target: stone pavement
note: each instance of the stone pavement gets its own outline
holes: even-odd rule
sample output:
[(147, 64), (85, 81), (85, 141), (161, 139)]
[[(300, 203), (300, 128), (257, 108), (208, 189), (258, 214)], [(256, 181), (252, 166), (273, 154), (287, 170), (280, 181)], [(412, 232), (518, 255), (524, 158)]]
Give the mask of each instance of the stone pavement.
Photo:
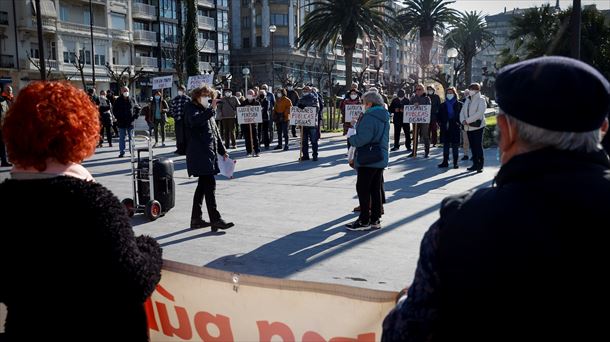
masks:
[[(235, 223), (235, 227), (213, 234), (209, 229), (189, 230), (190, 212), (197, 179), (187, 177), (185, 157), (174, 155), (175, 141), (169, 141), (168, 147), (154, 149), (157, 155), (173, 159), (175, 165), (176, 207), (156, 221), (150, 222), (140, 213), (132, 220), (135, 233), (152, 235), (163, 246), (165, 259), (235, 272), (283, 278), (333, 283), (385, 290), (398, 290), (412, 281), (418, 257), (420, 241), (425, 231), (438, 217), (439, 202), (446, 196), (481, 187), (489, 186), (498, 169), (495, 149), (486, 150), (486, 168), (482, 174), (466, 172), (470, 162), (462, 162), (458, 170), (437, 168), (443, 150), (432, 147), (431, 158), (408, 159), (406, 150), (391, 152), (390, 165), (384, 175), (387, 201), (380, 231), (350, 232), (343, 227), (358, 216), (350, 211), (358, 204), (355, 188), (356, 174), (347, 164), (345, 138), (338, 134), (322, 134), (319, 161), (298, 162), (298, 143), (293, 139), (289, 151), (263, 151), (260, 158), (246, 158), (242, 140), (231, 154), (237, 161), (235, 178), (230, 180), (218, 175), (216, 196), (219, 210), (225, 219)], [(120, 200), (132, 196), (129, 158), (118, 158), (118, 142), (113, 148), (102, 147), (84, 164), (98, 181), (113, 191)], [(8, 176), (8, 170), (4, 167), (0, 172), (0, 181)]]

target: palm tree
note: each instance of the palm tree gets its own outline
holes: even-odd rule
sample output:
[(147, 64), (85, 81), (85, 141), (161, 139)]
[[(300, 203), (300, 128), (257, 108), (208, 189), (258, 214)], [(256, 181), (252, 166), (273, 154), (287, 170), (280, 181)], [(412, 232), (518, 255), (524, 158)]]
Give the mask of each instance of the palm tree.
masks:
[(446, 43), (445, 48), (456, 48), (459, 56), (464, 62), (465, 66), (465, 82), (467, 85), (471, 83), (472, 75), (472, 60), (477, 53), (489, 46), (494, 44), (494, 38), (492, 33), (487, 28), (485, 19), (483, 15), (474, 11), (461, 13), (460, 14), (453, 29), (449, 32), (445, 38)]
[(420, 55), (420, 62), (423, 68), (430, 64), (430, 52), (432, 48), (435, 33), (439, 33), (446, 28), (446, 24), (454, 22), (457, 17), (458, 11), (447, 7), (456, 1), (452, 0), (404, 0), (405, 7), (400, 12), (398, 18), (402, 25), (403, 29), (413, 37), (419, 34), (419, 38), (421, 46)]
[(396, 28), (398, 26), (394, 17), (394, 11), (392, 7), (387, 5), (387, 0), (318, 0), (307, 5), (314, 9), (306, 16), (298, 41), (299, 48), (306, 47), (307, 49), (314, 47), (321, 51), (328, 47), (335, 48), (339, 38), (345, 55), (346, 71), (346, 85), (350, 85), (352, 81), (352, 69), (353, 55), (356, 48), (357, 39), (366, 36), (372, 39), (380, 39), (385, 36), (398, 38), (400, 34)]

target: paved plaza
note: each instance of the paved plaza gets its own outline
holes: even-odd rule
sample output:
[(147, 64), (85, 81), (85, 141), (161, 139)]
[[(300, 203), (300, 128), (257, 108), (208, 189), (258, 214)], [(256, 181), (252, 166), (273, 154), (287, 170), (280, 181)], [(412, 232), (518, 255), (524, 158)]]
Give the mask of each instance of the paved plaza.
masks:
[[(480, 174), (465, 171), (471, 162), (461, 162), (460, 169), (437, 169), (443, 154), (441, 148), (432, 148), (430, 158), (409, 159), (404, 148), (391, 154), (389, 167), (384, 173), (387, 202), (381, 230), (365, 232), (349, 232), (343, 226), (358, 217), (352, 210), (358, 203), (355, 190), (356, 172), (347, 165), (345, 138), (338, 134), (322, 134), (319, 161), (296, 162), (299, 156), (297, 140), (291, 140), (290, 151), (263, 151), (260, 158), (246, 158), (242, 140), (236, 150), (230, 150), (231, 156), (237, 160), (235, 178), (230, 180), (218, 175), (216, 193), (219, 210), (225, 219), (236, 223), (234, 228), (214, 233), (207, 229), (189, 230), (190, 212), (197, 179), (187, 177), (185, 157), (174, 154), (175, 142), (171, 139), (166, 147), (153, 149), (156, 155), (172, 159), (175, 165), (176, 207), (156, 221), (150, 222), (140, 213), (132, 219), (135, 233), (151, 235), (163, 246), (165, 259), (234, 272), (281, 278), (324, 282), (387, 290), (398, 290), (412, 281), (418, 257), (420, 241), (425, 231), (438, 217), (439, 202), (446, 196), (481, 187), (489, 186), (498, 169), (495, 149), (486, 149), (486, 169)], [(131, 182), (129, 158), (118, 158), (118, 142), (113, 146), (100, 148), (84, 164), (99, 182), (114, 192), (119, 199), (133, 197)], [(8, 168), (0, 170), (0, 179), (8, 178)], [(204, 219), (208, 219), (204, 204)]]

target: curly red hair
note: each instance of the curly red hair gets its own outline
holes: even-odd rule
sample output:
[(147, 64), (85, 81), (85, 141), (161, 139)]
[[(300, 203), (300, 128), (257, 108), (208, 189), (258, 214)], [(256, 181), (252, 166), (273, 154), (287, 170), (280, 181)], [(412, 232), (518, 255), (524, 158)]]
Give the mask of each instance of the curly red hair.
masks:
[(94, 153), (99, 137), (100, 127), (98, 110), (86, 93), (65, 82), (34, 82), (22, 89), (6, 115), (2, 129), (10, 160), (15, 164), (24, 168), (33, 167), (40, 171), (44, 171), (47, 167), (46, 163), (47, 159), (52, 158), (63, 164), (78, 163)]

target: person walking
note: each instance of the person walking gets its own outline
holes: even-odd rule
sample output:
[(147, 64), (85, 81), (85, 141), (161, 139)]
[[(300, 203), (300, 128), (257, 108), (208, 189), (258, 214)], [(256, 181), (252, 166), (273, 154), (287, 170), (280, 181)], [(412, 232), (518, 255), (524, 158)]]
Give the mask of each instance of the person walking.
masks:
[(125, 137), (128, 136), (130, 147), (132, 138), (133, 122), (138, 116), (141, 108), (136, 101), (134, 97), (130, 96), (129, 88), (125, 87), (121, 87), (121, 96), (115, 100), (114, 115), (117, 120), (117, 126), (119, 129), (119, 158), (123, 157), (125, 153)]
[(404, 110), (404, 106), (411, 104), (406, 96), (404, 89), (399, 89), (397, 93), (397, 97), (393, 99), (389, 107), (389, 111), (393, 114), (394, 136), (394, 143), (393, 147), (390, 151), (395, 151), (399, 150), (400, 146), (400, 139), (401, 131), (404, 131), (405, 137), (405, 145), (408, 152), (412, 151), (411, 146), (411, 142), (410, 123), (404, 123), (403, 120)]
[(483, 133), (486, 126), (485, 116), (486, 102), (480, 95), (480, 84), (474, 83), (469, 86), (469, 95), (464, 104), (460, 113), (460, 121), (467, 133), (472, 155), (473, 165), (466, 170), (471, 171), (475, 171), (480, 174), (483, 170), (484, 163), (483, 144)]
[[(413, 124), (417, 126), (417, 134), (423, 141), (425, 149), (424, 159), (429, 157), (430, 144), (429, 123), (419, 123), (417, 124)], [(430, 97), (426, 96), (425, 89), (423, 84), (420, 83), (416, 85), (415, 90), (416, 90), (415, 95), (411, 97), (410, 101), (409, 101), (411, 105), (431, 105)], [(415, 150), (419, 147), (414, 144), (413, 149), (414, 151), (407, 157), (415, 157)]]
[(151, 111), (151, 115), (153, 120), (154, 130), (154, 136), (155, 142), (153, 147), (157, 146), (158, 142), (159, 132), (161, 136), (161, 146), (165, 148), (165, 127), (167, 120), (167, 114), (169, 110), (169, 107), (166, 101), (162, 99), (162, 95), (161, 91), (157, 91), (154, 95), (153, 101), (150, 104)]
[[(318, 125), (311, 127), (302, 126), (302, 155), (299, 161), (304, 161), (309, 160), (309, 142), (311, 142), (312, 148), (312, 161), (318, 161), (318, 136), (317, 136), (319, 121), (317, 120)], [(316, 107), (316, 114), (319, 115), (319, 101), (317, 97), (309, 86), (304, 86), (302, 96), (297, 105), (301, 109), (308, 107)]]
[[(243, 133), (244, 137), (247, 155), (249, 157), (260, 157), (260, 150), (259, 139), (257, 129), (257, 124), (242, 124), (240, 127)], [(247, 95), (245, 101), (240, 104), (239, 107), (261, 106), (260, 102), (255, 98), (255, 94), (253, 90), (248, 90)]]
[[(21, 90), (5, 119), (3, 130), (11, 160), (14, 164), (9, 178), (0, 184), (0, 205), (3, 215), (3, 224), (0, 230), (0, 254), (2, 278), (0, 285), (0, 301), (8, 307), (3, 341), (78, 341), (85, 340), (108, 341), (149, 341), (147, 321), (144, 303), (150, 296), (161, 279), (162, 249), (154, 238), (144, 235), (136, 237), (125, 208), (111, 191), (96, 181), (81, 163), (93, 154), (98, 143), (100, 130), (98, 109), (85, 92), (65, 82), (45, 82), (33, 81)], [(44, 305), (49, 311), (42, 320), (40, 308)]]
[[(365, 210), (360, 210), (359, 218), (346, 226), (348, 230), (356, 231), (381, 228), (382, 202), (382, 189), (383, 169), (388, 166), (389, 156), (389, 135), (390, 117), (389, 113), (384, 107), (383, 97), (377, 92), (370, 91), (361, 96), (366, 111), (358, 121), (356, 134), (348, 138), (351, 145), (356, 148), (356, 152), (354, 166), (357, 170), (357, 182), (356, 186), (359, 202), (359, 207)], [(357, 149), (371, 145), (377, 145), (380, 159), (375, 162), (363, 164), (358, 154), (362, 152)], [(369, 207), (370, 211), (365, 209)]]
[[(607, 116), (610, 106), (610, 83), (593, 67), (571, 58), (554, 56), (531, 59), (504, 67), (496, 75), (496, 95), (500, 110), (497, 120), (501, 165), (493, 186), (446, 198), (441, 202), (440, 217), (426, 232), (421, 243), (419, 259), (412, 284), (383, 322), (381, 342), (442, 341), (594, 341), (607, 334), (606, 315), (599, 313), (601, 301), (607, 299), (608, 283), (604, 270), (607, 266), (609, 233), (605, 225), (604, 218), (610, 205), (610, 161), (600, 146), (601, 136), (608, 128)], [(573, 97), (574, 89), (587, 89), (587, 94), (596, 101), (561, 101)]]
[(178, 89), (178, 95), (171, 100), (169, 115), (174, 118), (175, 131), (176, 137), (176, 149), (175, 153), (179, 155), (185, 155), (188, 143), (187, 137), (188, 139), (189, 134), (186, 130), (186, 127), (184, 119), (184, 105), (192, 100), (186, 93), (186, 88), (184, 85), (180, 85)]
[[(235, 225), (231, 222), (226, 222), (217, 209), (215, 194), (216, 186), (215, 175), (219, 173), (218, 158), (226, 159), (228, 156), (214, 120), (217, 100), (215, 99), (216, 93), (207, 86), (200, 86), (191, 92), (191, 101), (185, 105), (185, 121), (191, 134), (187, 148), (186, 162), (188, 175), (198, 177), (198, 183), (194, 195), (191, 215), (190, 228), (195, 229), (211, 226), (212, 232), (221, 229), (227, 229)], [(206, 222), (202, 217), (202, 206), (204, 198), (210, 222)]]
[[(273, 150), (278, 150), (283, 149), (286, 152), (289, 148), (288, 126), (290, 121), (290, 112), (293, 105), (291, 101), (286, 96), (287, 93), (285, 89), (278, 89), (276, 95), (276, 100), (274, 110), (273, 120), (278, 128), (278, 144)], [(282, 148), (282, 135), (285, 141), (284, 147)]]
[(459, 146), (461, 133), (460, 122), (460, 113), (463, 105), (457, 100), (457, 90), (453, 87), (447, 88), (445, 102), (441, 104), (438, 117), (438, 122), (440, 126), (441, 136), (441, 142), (443, 145), (443, 162), (437, 166), (440, 168), (444, 168), (448, 167), (449, 155), (450, 149), (452, 150), (453, 160), (453, 168), (457, 170), (459, 159)]

